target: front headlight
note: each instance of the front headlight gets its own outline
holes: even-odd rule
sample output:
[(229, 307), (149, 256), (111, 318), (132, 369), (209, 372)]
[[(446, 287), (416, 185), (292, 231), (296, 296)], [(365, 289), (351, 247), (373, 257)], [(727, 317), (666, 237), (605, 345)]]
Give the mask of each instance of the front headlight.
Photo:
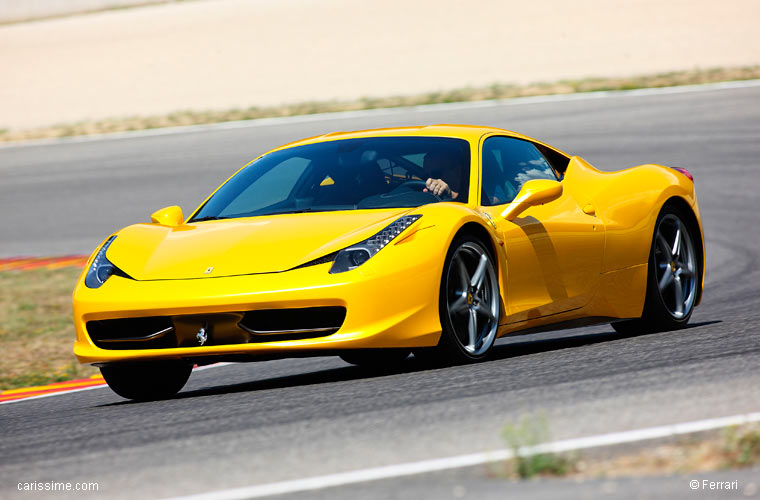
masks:
[(101, 247), (87, 272), (85, 279), (85, 285), (89, 288), (98, 288), (105, 283), (106, 280), (118, 270), (106, 257), (106, 252), (108, 248), (117, 236), (112, 236)]
[(344, 272), (357, 268), (382, 249), (391, 241), (421, 217), (418, 213), (417, 215), (409, 215), (401, 217), (371, 237), (361, 242), (340, 251), (335, 258), (334, 262), (329, 272), (332, 274)]

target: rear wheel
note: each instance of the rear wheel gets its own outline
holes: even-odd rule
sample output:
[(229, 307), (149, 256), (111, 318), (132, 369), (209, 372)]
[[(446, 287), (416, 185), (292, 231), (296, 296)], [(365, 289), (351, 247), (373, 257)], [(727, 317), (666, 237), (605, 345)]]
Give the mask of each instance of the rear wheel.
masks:
[(107, 365), (100, 368), (102, 374), (109, 387), (116, 393), (125, 398), (140, 401), (145, 401), (165, 399), (174, 395), (184, 387), (192, 371), (192, 365), (184, 363), (169, 362), (161, 363), (144, 363)]
[(613, 323), (613, 327), (619, 332), (624, 333), (648, 332), (672, 330), (683, 328), (688, 322), (693, 311), (700, 285), (701, 271), (701, 263), (698, 257), (697, 242), (691, 233), (698, 230), (691, 227), (682, 211), (676, 207), (665, 206), (658, 217), (650, 252), (646, 300), (641, 318)]
[(445, 261), (441, 284), (439, 310), (442, 332), (438, 347), (416, 351), (415, 356), (427, 361), (433, 361), (441, 363), (463, 363), (476, 361), (486, 358), (495, 342), (500, 314), (500, 293), (493, 258), (482, 242), (472, 236), (464, 236), (456, 239), (449, 250)]

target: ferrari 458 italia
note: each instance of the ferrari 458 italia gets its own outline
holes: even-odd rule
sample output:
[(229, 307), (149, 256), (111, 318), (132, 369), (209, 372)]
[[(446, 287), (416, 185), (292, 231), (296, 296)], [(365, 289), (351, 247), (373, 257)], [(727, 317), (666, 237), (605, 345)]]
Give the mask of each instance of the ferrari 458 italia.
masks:
[(152, 214), (150, 223), (138, 223), (112, 234), (94, 251), (77, 284), (73, 298), (77, 339), (73, 349), (80, 362), (98, 365), (112, 390), (137, 401), (169, 397), (184, 387), (193, 366), (225, 361), (251, 361), (287, 357), (338, 355), (350, 363), (380, 367), (396, 363), (410, 355), (434, 362), (459, 363), (485, 359), (498, 337), (509, 334), (608, 322), (617, 330), (633, 332), (683, 328), (701, 298), (704, 272), (704, 242), (692, 175), (685, 169), (646, 164), (617, 172), (601, 172), (584, 161), (531, 138), (505, 130), (473, 126), (439, 125), (328, 134), (281, 146), (256, 158), (228, 179), (185, 219), (179, 206), (166, 207)]

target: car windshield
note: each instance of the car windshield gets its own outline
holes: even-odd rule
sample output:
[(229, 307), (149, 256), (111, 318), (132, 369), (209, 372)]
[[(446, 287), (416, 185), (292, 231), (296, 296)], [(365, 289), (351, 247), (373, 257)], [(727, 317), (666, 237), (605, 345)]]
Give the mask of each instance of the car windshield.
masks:
[[(470, 155), (468, 142), (462, 139), (433, 137), (381, 137), (338, 140), (283, 149), (263, 156), (247, 166), (222, 186), (201, 208), (190, 221), (245, 217), (275, 214), (360, 209), (413, 207), (443, 201), (467, 202)], [(451, 189), (439, 197), (424, 191), (427, 178), (442, 179)]]

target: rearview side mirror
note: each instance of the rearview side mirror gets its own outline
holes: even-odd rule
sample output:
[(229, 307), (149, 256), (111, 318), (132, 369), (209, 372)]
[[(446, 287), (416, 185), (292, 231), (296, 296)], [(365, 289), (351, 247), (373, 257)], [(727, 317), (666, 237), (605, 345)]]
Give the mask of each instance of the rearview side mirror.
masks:
[(151, 214), (151, 222), (168, 226), (181, 226), (184, 220), (182, 210), (179, 206), (170, 206), (161, 209)]
[(555, 180), (539, 179), (536, 179), (525, 182), (515, 198), (500, 215), (508, 221), (514, 220), (518, 215), (531, 206), (540, 205), (554, 200), (560, 197), (563, 191), (563, 187), (561, 183)]

